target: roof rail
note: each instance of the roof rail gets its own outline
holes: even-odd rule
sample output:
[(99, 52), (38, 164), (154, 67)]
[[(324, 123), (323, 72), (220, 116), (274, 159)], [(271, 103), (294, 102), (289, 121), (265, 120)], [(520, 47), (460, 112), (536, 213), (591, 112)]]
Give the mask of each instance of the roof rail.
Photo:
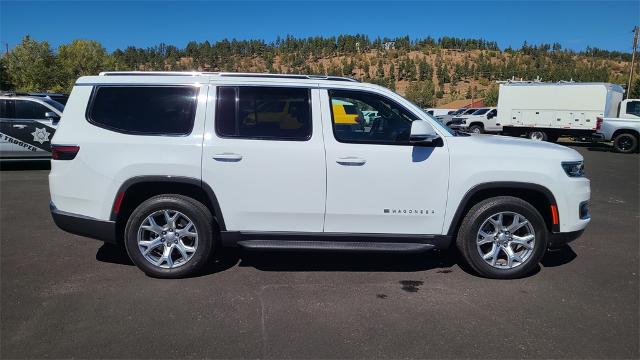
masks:
[(267, 78), (279, 78), (300, 79), (323, 80), (360, 82), (354, 78), (334, 76), (314, 75), (292, 74), (251, 73), (227, 72), (192, 72), (170, 71), (108, 71), (106, 72), (100, 72), (98, 76), (187, 76), (214, 75), (224, 77), (244, 77)]
[(322, 80), (343, 81), (356, 82), (360, 82), (354, 78), (334, 76), (316, 75), (292, 74), (283, 74), (261, 73), (247, 73), (225, 72), (221, 72), (219, 73), (212, 73), (220, 76), (227, 77), (246, 77), (269, 78), (280, 78), (301, 79)]
[(200, 72), (164, 71), (106, 71), (104, 72), (100, 72), (98, 76), (196, 76), (204, 74)]

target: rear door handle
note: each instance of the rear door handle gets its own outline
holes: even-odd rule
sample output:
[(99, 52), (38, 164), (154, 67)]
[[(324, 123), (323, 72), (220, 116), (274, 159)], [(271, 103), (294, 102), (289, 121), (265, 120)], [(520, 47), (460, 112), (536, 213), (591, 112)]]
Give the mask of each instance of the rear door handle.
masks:
[(18, 124), (14, 124), (13, 127), (16, 128), (23, 129), (27, 126), (26, 125)]
[(243, 156), (239, 154), (233, 153), (219, 153), (221, 154), (217, 154), (213, 155), (213, 159), (220, 161), (232, 162), (236, 162), (242, 160)]
[(367, 160), (355, 157), (343, 157), (337, 159), (336, 162), (341, 165), (350, 166), (361, 166), (365, 164)]

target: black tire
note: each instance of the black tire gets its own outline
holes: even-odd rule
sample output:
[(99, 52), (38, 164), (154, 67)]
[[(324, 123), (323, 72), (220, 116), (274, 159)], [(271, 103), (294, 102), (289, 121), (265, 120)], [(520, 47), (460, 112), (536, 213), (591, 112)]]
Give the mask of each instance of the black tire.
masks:
[(478, 134), (483, 134), (484, 132), (484, 130), (482, 126), (480, 125), (472, 125), (468, 128), (468, 132)]
[[(160, 278), (180, 278), (195, 274), (207, 263), (214, 249), (214, 220), (208, 208), (198, 201), (186, 196), (174, 194), (166, 194), (152, 197), (139, 205), (130, 216), (125, 227), (125, 246), (129, 256), (136, 266), (150, 276)], [(162, 210), (179, 211), (190, 219), (197, 232), (197, 246), (195, 252), (184, 264), (174, 268), (164, 268), (154, 265), (144, 257), (138, 245), (137, 237), (139, 228), (148, 216), (157, 211)]]
[(623, 133), (616, 136), (613, 141), (613, 145), (616, 152), (625, 153), (635, 153), (638, 149), (638, 138), (634, 134), (628, 133)]
[[(537, 267), (547, 248), (547, 230), (544, 220), (538, 211), (530, 204), (518, 198), (507, 196), (501, 196), (484, 200), (473, 206), (467, 213), (459, 229), (456, 241), (457, 247), (465, 261), (470, 267), (480, 275), (488, 278), (505, 279), (520, 278), (533, 272)], [(535, 233), (535, 239), (530, 255), (517, 266), (507, 269), (499, 269), (486, 262), (482, 257), (478, 248), (477, 239), (480, 228), (487, 219), (493, 215), (503, 212), (513, 212), (525, 217), (531, 225)], [(489, 246), (494, 246), (490, 242)]]
[(537, 130), (533, 130), (527, 134), (527, 137), (532, 140), (542, 141), (546, 141), (547, 139), (547, 134), (543, 131)]

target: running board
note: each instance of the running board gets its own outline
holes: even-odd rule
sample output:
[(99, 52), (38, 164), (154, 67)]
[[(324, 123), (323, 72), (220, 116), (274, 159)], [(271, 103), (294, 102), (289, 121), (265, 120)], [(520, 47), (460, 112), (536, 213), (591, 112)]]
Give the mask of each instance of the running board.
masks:
[(249, 250), (271, 250), (294, 251), (298, 250), (303, 251), (350, 251), (383, 252), (388, 253), (392, 252), (401, 253), (416, 253), (431, 250), (437, 247), (431, 244), (417, 243), (364, 242), (326, 241), (271, 240), (242, 240), (237, 242), (237, 245)]

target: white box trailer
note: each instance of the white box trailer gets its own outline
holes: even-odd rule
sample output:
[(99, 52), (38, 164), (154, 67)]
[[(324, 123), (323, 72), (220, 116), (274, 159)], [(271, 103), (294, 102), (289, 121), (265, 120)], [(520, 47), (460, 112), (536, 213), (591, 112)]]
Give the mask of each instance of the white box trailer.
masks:
[(502, 126), (502, 132), (506, 135), (518, 136), (525, 135), (533, 139), (554, 141), (561, 136), (566, 136), (592, 138), (599, 127), (603, 117), (608, 117), (616, 114), (624, 92), (623, 88), (619, 85), (607, 83), (582, 83), (570, 82), (550, 83), (528, 82), (501, 83), (499, 90), (497, 125)]

